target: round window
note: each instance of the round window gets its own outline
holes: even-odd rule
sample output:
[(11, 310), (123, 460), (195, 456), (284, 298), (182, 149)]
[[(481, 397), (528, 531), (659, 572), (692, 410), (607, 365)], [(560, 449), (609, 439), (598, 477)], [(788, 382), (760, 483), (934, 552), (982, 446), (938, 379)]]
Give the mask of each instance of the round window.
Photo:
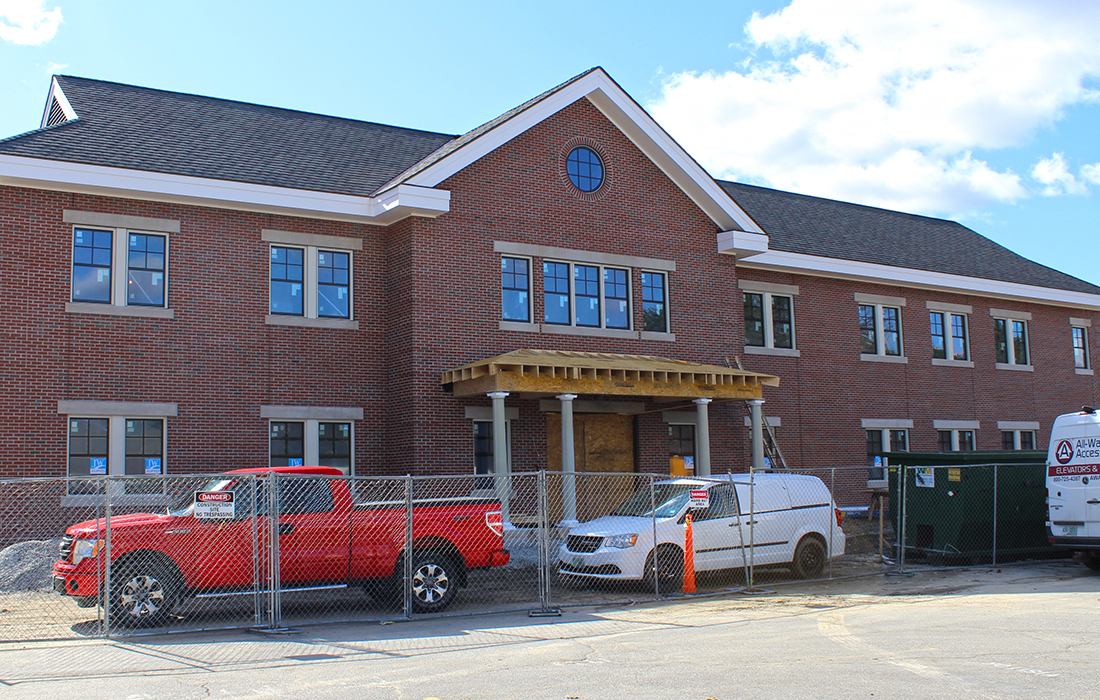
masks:
[(566, 160), (566, 171), (570, 181), (578, 190), (586, 193), (593, 192), (600, 188), (604, 181), (604, 168), (603, 163), (598, 153), (589, 147), (580, 146), (571, 150)]

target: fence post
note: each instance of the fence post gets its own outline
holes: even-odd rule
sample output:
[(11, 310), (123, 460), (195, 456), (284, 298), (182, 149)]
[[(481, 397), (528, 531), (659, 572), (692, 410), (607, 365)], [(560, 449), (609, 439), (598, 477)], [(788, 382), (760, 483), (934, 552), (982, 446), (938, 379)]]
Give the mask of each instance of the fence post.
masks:
[[(828, 578), (833, 579), (833, 553), (832, 548), (835, 537), (836, 514), (835, 510), (828, 515), (830, 525), (829, 542), (826, 548), (829, 574)], [(830, 485), (830, 494), (833, 508), (837, 508), (833, 494), (835, 494), (835, 467), (830, 469), (831, 482)]]
[(271, 629), (276, 630), (281, 629), (281, 572), (279, 530), (279, 523), (281, 512), (281, 501), (279, 495), (279, 482), (276, 472), (269, 472), (269, 486), (268, 491), (269, 509), (269, 516), (268, 520), (270, 537), (270, 563), (269, 567), (271, 586), (270, 602), (271, 600), (270, 621)]
[(899, 475), (901, 479), (899, 491), (901, 501), (899, 546), (900, 550), (898, 558), (899, 564), (898, 569), (899, 573), (904, 573), (905, 563), (906, 541), (907, 509), (907, 465), (901, 465), (899, 469)]
[(104, 635), (109, 638), (111, 634), (111, 609), (113, 599), (111, 585), (112, 564), (111, 559), (111, 516), (112, 512), (111, 495), (111, 485), (108, 477), (103, 477), (102, 483), (105, 498), (104, 507), (105, 520), (104, 531), (104, 577), (103, 581), (104, 589), (103, 599), (104, 603), (103, 609), (104, 619)]
[(411, 474), (407, 474), (405, 480), (405, 513), (406, 521), (405, 544), (405, 556), (403, 562), (403, 611), (405, 619), (411, 619), (413, 608), (412, 604), (413, 588), (414, 555), (413, 548), (413, 479)]
[(993, 478), (994, 482), (993, 487), (993, 524), (992, 561), (992, 565), (996, 567), (997, 561), (997, 540), (998, 508), (998, 465), (994, 465), (994, 469)]
[(252, 495), (252, 511), (251, 515), (252, 543), (253, 584), (254, 588), (253, 595), (253, 610), (254, 626), (259, 627), (261, 623), (262, 593), (262, 576), (260, 564), (259, 527), (259, 503), (260, 491), (257, 476), (252, 474), (249, 478), (249, 485)]
[(652, 576), (654, 585), (655, 597), (660, 598), (657, 553), (658, 543), (657, 539), (655, 491), (654, 475), (648, 475), (649, 481), (650, 503), (650, 511), (652, 531)]

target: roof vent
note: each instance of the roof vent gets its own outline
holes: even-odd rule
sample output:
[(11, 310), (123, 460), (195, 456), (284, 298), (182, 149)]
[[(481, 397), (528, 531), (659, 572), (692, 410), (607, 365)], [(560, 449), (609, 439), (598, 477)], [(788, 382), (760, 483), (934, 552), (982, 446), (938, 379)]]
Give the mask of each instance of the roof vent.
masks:
[(69, 118), (65, 110), (55, 96), (52, 100), (46, 124), (47, 127), (51, 127), (65, 122), (69, 120)]

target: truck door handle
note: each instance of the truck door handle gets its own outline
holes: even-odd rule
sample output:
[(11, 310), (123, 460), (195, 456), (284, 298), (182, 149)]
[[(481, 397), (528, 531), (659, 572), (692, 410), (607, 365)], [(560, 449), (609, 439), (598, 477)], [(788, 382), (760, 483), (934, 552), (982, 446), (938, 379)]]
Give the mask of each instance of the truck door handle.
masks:
[(291, 534), (294, 530), (294, 523), (279, 523), (278, 531), (280, 535)]
[(1094, 498), (1087, 501), (1085, 502), (1088, 504), (1100, 504), (1100, 500)]

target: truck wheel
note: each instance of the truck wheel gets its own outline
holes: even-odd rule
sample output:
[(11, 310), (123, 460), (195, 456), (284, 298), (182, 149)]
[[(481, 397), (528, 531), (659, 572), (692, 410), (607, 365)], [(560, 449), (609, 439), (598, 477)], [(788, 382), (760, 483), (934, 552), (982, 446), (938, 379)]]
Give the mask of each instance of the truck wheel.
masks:
[[(658, 592), (663, 594), (682, 593), (684, 554), (677, 546), (665, 545), (659, 547), (647, 557), (645, 581), (648, 587), (653, 587), (655, 577)], [(654, 556), (656, 556), (656, 564), (654, 567)]]
[(1084, 551), (1081, 556), (1081, 562), (1088, 568), (1093, 571), (1100, 571), (1100, 550)]
[(110, 598), (111, 624), (128, 627), (143, 627), (159, 625), (166, 622), (174, 604), (175, 594), (170, 574), (161, 566), (150, 564), (123, 567), (117, 573), (113, 572)]
[(457, 570), (451, 557), (431, 552), (416, 555), (414, 562), (411, 587), (413, 608), (417, 612), (439, 612), (450, 605), (457, 591), (458, 583)]
[(818, 577), (824, 568), (826, 557), (825, 548), (819, 540), (811, 536), (807, 536), (802, 538), (797, 545), (792, 563), (792, 569), (797, 577), (805, 579)]

